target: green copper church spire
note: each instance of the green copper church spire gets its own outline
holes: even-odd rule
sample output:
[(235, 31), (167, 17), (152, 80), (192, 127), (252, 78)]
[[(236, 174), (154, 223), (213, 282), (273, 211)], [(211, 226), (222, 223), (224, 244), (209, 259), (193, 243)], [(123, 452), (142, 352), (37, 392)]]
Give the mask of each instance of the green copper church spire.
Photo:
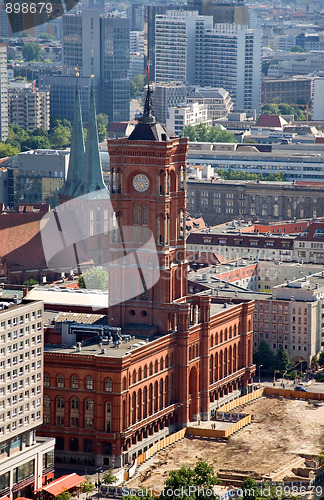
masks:
[(82, 168), (85, 148), (84, 147), (84, 141), (82, 120), (79, 87), (78, 82), (79, 74), (76, 67), (76, 84), (74, 104), (74, 112), (73, 125), (71, 137), (70, 157), (69, 160), (68, 172), (66, 180), (61, 189), (59, 195), (63, 198), (72, 198), (77, 187), (81, 181), (82, 175)]
[(95, 101), (93, 85), (93, 75), (92, 75), (90, 95), (90, 103), (88, 125), (87, 136), (82, 169), (82, 179), (74, 193), (74, 197), (83, 195), (100, 190), (107, 190), (103, 180), (102, 170), (99, 150), (97, 126), (96, 120)]

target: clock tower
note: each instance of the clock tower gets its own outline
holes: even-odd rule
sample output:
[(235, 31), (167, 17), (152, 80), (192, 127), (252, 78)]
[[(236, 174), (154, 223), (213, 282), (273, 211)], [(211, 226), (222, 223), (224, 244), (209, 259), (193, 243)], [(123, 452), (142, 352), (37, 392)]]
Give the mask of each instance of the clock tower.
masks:
[[(146, 337), (153, 334), (166, 333), (175, 327), (177, 304), (173, 302), (187, 294), (187, 268), (185, 239), (186, 235), (186, 157), (188, 146), (188, 138), (171, 137), (165, 128), (156, 122), (152, 112), (151, 91), (148, 87), (143, 116), (128, 138), (108, 140), (108, 149), (110, 157), (110, 196), (121, 235), (127, 235), (126, 239), (138, 239), (144, 245), (149, 237), (153, 236), (158, 257), (159, 278), (155, 285), (148, 288), (142, 275), (142, 291), (138, 295), (135, 290), (131, 299), (109, 306), (109, 321), (112, 326), (121, 326), (124, 330), (142, 332)], [(115, 293), (119, 281), (113, 281), (114, 290), (110, 289), (110, 295)], [(132, 231), (123, 231), (123, 228), (132, 228)], [(112, 253), (115, 246), (112, 242)], [(130, 242), (125, 241), (128, 248)], [(128, 287), (132, 286), (131, 279)]]

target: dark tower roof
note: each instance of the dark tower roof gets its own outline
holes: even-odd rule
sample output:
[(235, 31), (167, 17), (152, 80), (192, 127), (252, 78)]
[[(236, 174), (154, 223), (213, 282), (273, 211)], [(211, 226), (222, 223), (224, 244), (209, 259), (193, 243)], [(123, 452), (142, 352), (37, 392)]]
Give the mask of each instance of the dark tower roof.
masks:
[(82, 175), (82, 167), (84, 156), (84, 150), (85, 152), (84, 144), (83, 129), (79, 90), (78, 79), (77, 77), (74, 104), (74, 115), (72, 132), (71, 137), (71, 142), (69, 163), (67, 177), (60, 191), (60, 196), (68, 197), (72, 198), (77, 187), (81, 181)]
[[(94, 92), (93, 85), (93, 78), (91, 82), (90, 101), (89, 116), (87, 136), (82, 168), (82, 178), (74, 193), (74, 197), (80, 196), (101, 190), (107, 190), (103, 180), (102, 169), (99, 150), (96, 117)], [(105, 198), (108, 196), (105, 193)]]
[(129, 135), (128, 140), (157, 141), (166, 141), (170, 139), (169, 135), (167, 131), (162, 125), (157, 122), (155, 117), (153, 113), (152, 98), (151, 94), (153, 94), (148, 83), (146, 98), (145, 102), (143, 115), (139, 122), (135, 127), (132, 133)]

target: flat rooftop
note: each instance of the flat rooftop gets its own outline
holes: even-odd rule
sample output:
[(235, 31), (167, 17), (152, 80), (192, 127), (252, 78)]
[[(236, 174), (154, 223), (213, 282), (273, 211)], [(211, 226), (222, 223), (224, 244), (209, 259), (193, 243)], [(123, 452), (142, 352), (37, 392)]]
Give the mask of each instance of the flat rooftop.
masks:
[(109, 344), (101, 341), (98, 337), (94, 337), (91, 341), (87, 341), (81, 345), (81, 350), (78, 350), (77, 346), (69, 346), (49, 344), (44, 344), (44, 352), (51, 353), (61, 353), (78, 356), (95, 356), (107, 358), (122, 358), (133, 353), (155, 341), (153, 340), (143, 340), (143, 338), (137, 338), (133, 336), (126, 340), (123, 340), (121, 344), (117, 347), (113, 344), (112, 340)]
[(34, 287), (25, 297), (31, 300), (42, 300), (47, 305), (55, 305), (89, 307), (93, 308), (93, 310), (107, 308), (108, 306), (108, 293), (100, 290), (81, 290), (79, 289), (61, 288), (53, 286), (54, 287)]

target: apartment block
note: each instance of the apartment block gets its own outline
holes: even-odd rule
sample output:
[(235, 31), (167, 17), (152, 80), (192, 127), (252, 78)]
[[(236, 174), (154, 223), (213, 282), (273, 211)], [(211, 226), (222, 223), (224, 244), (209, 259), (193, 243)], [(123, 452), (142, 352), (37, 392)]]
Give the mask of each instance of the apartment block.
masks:
[(166, 125), (166, 122), (170, 108), (176, 106), (182, 106), (186, 104), (187, 100), (188, 86), (183, 83), (179, 82), (174, 82), (170, 83), (165, 83), (157, 84), (153, 85), (152, 101), (154, 113), (157, 119), (161, 124)]
[(212, 125), (212, 120), (208, 118), (208, 110), (205, 105), (195, 102), (185, 106), (171, 107), (169, 110), (169, 116), (166, 121), (166, 125), (167, 129), (175, 133), (175, 135), (181, 135), (185, 127), (190, 125), (195, 126), (199, 124), (203, 123), (207, 125)]
[(54, 449), (55, 439), (51, 438), (36, 437), (36, 431), (42, 423), (43, 407), (43, 303), (39, 301), (20, 300), (16, 297), (12, 299), (1, 298), (0, 307), (0, 336), (1, 340), (0, 359), (0, 495), (12, 499), (18, 496), (31, 497), (34, 490), (40, 487), (54, 477)]
[(0, 44), (0, 140), (5, 141), (8, 137), (8, 91), (7, 68), (7, 49), (6, 44)]
[(208, 118), (212, 120), (213, 124), (221, 118), (227, 117), (231, 111), (233, 107), (233, 103), (231, 98), (228, 92), (224, 88), (200, 87), (196, 87), (191, 91), (187, 97), (187, 102), (192, 103), (196, 102), (204, 105), (207, 109)]
[(35, 88), (34, 84), (30, 83), (12, 82), (14, 83), (10, 83), (8, 97), (9, 95), (9, 122), (12, 124), (17, 125), (26, 130), (33, 130), (37, 128), (42, 128), (47, 131), (50, 127), (50, 91), (41, 91)]
[(259, 114), (261, 98), (261, 64), (262, 42), (262, 29), (249, 29), (245, 26), (233, 24), (217, 24), (208, 29), (201, 20), (197, 23), (196, 54), (196, 71), (195, 80), (196, 84), (203, 86), (222, 87), (229, 92), (236, 109), (250, 110), (255, 109)]

